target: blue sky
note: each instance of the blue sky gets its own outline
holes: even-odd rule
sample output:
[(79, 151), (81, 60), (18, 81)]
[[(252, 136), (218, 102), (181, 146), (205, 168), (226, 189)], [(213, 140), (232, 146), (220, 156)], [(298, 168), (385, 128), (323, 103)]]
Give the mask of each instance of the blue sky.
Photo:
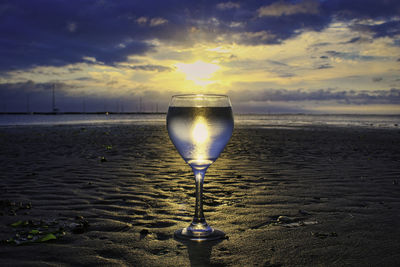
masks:
[(400, 1), (381, 1), (310, 0), (300, 1), (113, 1), (103, 0), (77, 1), (35, 0), (0, 1), (0, 111), (51, 111), (51, 88), (56, 87), (56, 105), (62, 111), (138, 111), (140, 98), (144, 109), (166, 111), (170, 95), (182, 93), (213, 93), (230, 95), (236, 112), (367, 113), (400, 114)]

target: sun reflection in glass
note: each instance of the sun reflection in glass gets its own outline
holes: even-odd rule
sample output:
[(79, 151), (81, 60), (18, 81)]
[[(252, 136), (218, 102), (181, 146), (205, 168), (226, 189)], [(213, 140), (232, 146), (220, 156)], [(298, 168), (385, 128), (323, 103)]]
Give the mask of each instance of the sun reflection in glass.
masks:
[(209, 137), (208, 128), (205, 119), (202, 117), (198, 117), (195, 122), (192, 132), (192, 137), (193, 141), (197, 144), (201, 144), (206, 142)]

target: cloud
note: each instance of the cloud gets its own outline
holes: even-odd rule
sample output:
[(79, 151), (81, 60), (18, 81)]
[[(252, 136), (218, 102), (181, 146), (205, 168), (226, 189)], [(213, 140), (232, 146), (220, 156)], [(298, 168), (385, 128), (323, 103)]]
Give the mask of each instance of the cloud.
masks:
[(385, 36), (394, 37), (400, 33), (400, 21), (399, 17), (400, 7), (400, 1), (394, 0), (377, 1), (373, 0), (354, 0), (350, 1), (346, 0), (336, 0), (332, 1), (323, 1), (321, 8), (325, 10), (332, 16), (335, 16), (336, 19), (342, 21), (346, 21), (351, 29), (365, 34), (371, 34), (374, 38), (387, 37)]
[(317, 42), (319, 43), (315, 43), (310, 46), (315, 47), (321, 47), (333, 45), (332, 44), (331, 42)]
[(333, 66), (329, 64), (321, 64), (323, 65), (319, 65), (319, 66), (315, 68), (318, 69), (326, 69), (333, 68)]
[[(171, 95), (177, 94), (180, 92), (166, 90), (162, 92), (148, 89), (142, 90), (139, 94), (137, 88), (130, 88), (122, 95), (114, 95), (111, 93), (107, 95), (85, 91), (80, 91), (82, 88), (67, 83), (59, 82), (36, 83), (32, 81), (24, 81), (26, 82), (8, 83), (0, 83), (0, 112), (48, 112), (52, 111), (52, 89), (55, 88), (55, 103), (57, 108), (62, 112), (106, 112), (104, 111), (118, 112), (122, 111), (129, 112), (139, 111), (139, 101), (142, 101), (142, 111), (156, 111), (156, 107), (160, 111), (166, 112)], [(78, 80), (86, 80), (84, 76)], [(85, 105), (85, 110), (82, 109)]]
[(267, 60), (268, 63), (275, 65), (282, 66), (286, 66), (287, 68), (288, 64), (278, 61), (272, 60)]
[(359, 19), (372, 19), (385, 17), (398, 16), (400, 8), (400, 2), (396, 0), (387, 0), (383, 1), (369, 0), (354, 0), (350, 1), (346, 0), (334, 0), (330, 1), (323, 1), (320, 7), (326, 10), (331, 14), (335, 14), (338, 19), (346, 19), (350, 20)]
[(256, 91), (252, 90), (234, 91), (230, 91), (229, 94), (235, 101), (241, 99), (241, 102), (251, 101), (252, 102), (262, 102), (266, 101), (275, 102), (300, 102), (307, 101), (322, 102), (333, 101), (342, 104), (354, 104), (358, 105), (373, 104), (400, 104), (400, 89), (393, 88), (389, 90), (377, 90), (371, 91), (363, 90), (359, 91), (347, 90), (323, 89), (317, 90), (309, 90), (309, 91), (302, 89), (293, 90), (281, 89), (268, 89)]
[(138, 17), (140, 18), (136, 19), (136, 21), (138, 24), (145, 25), (147, 23), (148, 19), (147, 17)]
[(165, 66), (159, 65), (133, 65), (131, 66), (123, 66), (134, 70), (149, 71), (163, 72), (168, 71), (172, 71), (173, 69), (173, 68)]
[[(118, 111), (117, 102), (119, 106), (123, 103), (125, 108), (124, 111), (133, 111), (137, 110), (136, 105), (140, 97), (146, 103), (149, 110), (154, 109), (156, 104), (159, 105), (159, 110), (165, 110), (168, 102), (171, 95), (179, 93), (179, 91), (166, 90), (162, 91), (146, 88), (138, 90), (132, 86), (122, 94), (114, 94), (110, 91), (108, 95), (86, 91), (80, 86), (62, 82), (58, 82), (36, 83), (32, 81), (9, 83), (0, 84), (0, 111), (26, 111), (28, 98), (30, 102), (31, 111), (51, 111), (52, 88), (56, 88), (56, 105), (62, 111), (82, 111), (82, 100), (86, 102), (87, 111), (103, 111), (105, 107), (112, 111)], [(269, 107), (276, 107), (269, 110), (271, 111), (282, 112), (282, 111), (301, 112), (301, 106), (324, 105), (324, 104), (335, 105), (400, 105), (400, 89), (394, 88), (387, 90), (359, 90), (361, 91), (330, 89), (311, 90), (299, 89), (295, 90), (281, 89), (243, 90), (234, 90), (227, 92), (238, 109), (242, 111), (257, 111), (257, 107), (263, 106), (267, 103)], [(87, 81), (86, 77), (80, 77), (79, 80)]]
[(147, 25), (151, 27), (154, 27), (162, 25), (168, 23), (168, 20), (160, 17), (151, 18), (145, 17), (142, 16), (142, 17), (137, 18), (136, 21), (139, 25), (143, 25), (141, 26)]
[(306, 0), (301, 2), (296, 3), (292, 3), (284, 1), (279, 1), (271, 4), (267, 6), (260, 7), (257, 11), (258, 11), (258, 16), (262, 17), (267, 16), (288, 16), (298, 14), (319, 14), (319, 2), (311, 0)]
[[(60, 66), (82, 62), (89, 58), (95, 59), (97, 64), (114, 65), (128, 60), (130, 56), (143, 55), (153, 52), (167, 44), (187, 48), (202, 42), (225, 43), (237, 43), (246, 45), (279, 44), (306, 31), (321, 31), (334, 21), (345, 21), (357, 32), (370, 34), (377, 38), (388, 36), (393, 37), (399, 34), (400, 22), (397, 18), (400, 10), (400, 2), (393, 0), (378, 1), (372, 0), (289, 1), (270, 1), (268, 5), (260, 1), (223, 2), (190, 0), (184, 1), (167, 0), (154, 2), (142, 0), (132, 1), (93, 0), (83, 1), (61, 1), (43, 0), (39, 2), (28, 0), (0, 2), (0, 73), (18, 69), (26, 69), (37, 66)], [(362, 41), (357, 36), (348, 43)]]
[(54, 82), (38, 83), (31, 81), (25, 81), (27, 82), (7, 83), (0, 83), (0, 91), (5, 92), (5, 91), (17, 93), (22, 93), (41, 92), (53, 90), (54, 86), (59, 90), (64, 91), (70, 89), (75, 87), (64, 83), (60, 82)]
[(340, 52), (332, 50), (329, 50), (324, 52), (330, 56), (330, 57), (343, 59), (348, 60), (355, 60), (366, 61), (379, 60), (384, 58), (386, 57), (376, 56), (371, 56), (361, 55), (357, 52)]
[[(61, 66), (69, 64), (82, 62), (84, 57), (91, 57), (105, 64), (110, 65), (127, 60), (129, 55), (141, 55), (152, 50), (153, 46), (143, 36), (146, 32), (138, 34), (127, 15), (133, 7), (128, 5), (125, 11), (121, 3), (118, 5), (104, 0), (105, 5), (100, 5), (94, 1), (90, 1), (69, 3), (61, 1), (43, 1), (36, 3), (29, 1), (16, 1), (8, 4), (8, 11), (0, 17), (0, 71), (16, 69), (25, 69), (35, 66)], [(156, 26), (167, 22), (158, 16), (154, 16), (154, 20), (150, 20), (150, 24)], [(122, 42), (125, 46), (119, 46)]]
[(245, 32), (238, 34), (233, 35), (233, 39), (241, 43), (246, 44), (258, 44), (275, 43), (277, 42), (276, 35), (272, 33), (265, 31), (259, 31), (257, 32)]
[(2, 49), (0, 49), (0, 71), (16, 69), (25, 69), (36, 66), (63, 66), (69, 64), (82, 62), (89, 59), (93, 62), (97, 61), (109, 65), (113, 65), (118, 62), (122, 62), (127, 60), (128, 56), (133, 55), (140, 55), (152, 50), (154, 46), (145, 42), (139, 41), (131, 41), (123, 46), (118, 46), (114, 44), (101, 44), (97, 45), (87, 44), (78, 40), (67, 40), (66, 39), (55, 36), (50, 38), (52, 43), (42, 43), (45, 41), (38, 40), (30, 42), (26, 41), (6, 40), (0, 40), (0, 45)]
[(77, 29), (77, 24), (74, 22), (69, 22), (67, 25), (67, 27), (68, 31), (72, 33), (76, 31)]
[(373, 35), (371, 36), (375, 38), (388, 37), (394, 37), (399, 35), (400, 33), (400, 19), (396, 17), (396, 18), (388, 20), (383, 23), (375, 24), (368, 24), (361, 22), (354, 23), (351, 27), (354, 31), (357, 31), (361, 33)]
[(350, 40), (343, 43), (345, 44), (350, 44), (358, 42), (361, 40), (361, 37), (355, 37)]
[(351, 39), (347, 41), (341, 42), (338, 44), (350, 44), (367, 43), (372, 43), (372, 38), (367, 38), (359, 36), (357, 37), (351, 38)]
[[(220, 40), (250, 45), (280, 43), (296, 34), (297, 30), (302, 28), (319, 29), (331, 19), (315, 17), (311, 18), (298, 17), (294, 21), (277, 18), (254, 18), (262, 2), (244, 2), (239, 4), (235, 2), (223, 2), (216, 5), (214, 1), (161, 1), (156, 3), (142, 0), (134, 1), (114, 1), (108, 0), (98, 1), (92, 0), (80, 2), (71, 2), (44, 0), (38, 3), (27, 0), (22, 0), (0, 5), (5, 10), (0, 17), (0, 71), (30, 68), (36, 66), (60, 66), (82, 62), (84, 58), (92, 58), (107, 65), (114, 65), (119, 62), (127, 61), (129, 56), (144, 55), (157, 49), (152, 40), (181, 46), (188, 47), (199, 42)], [(305, 5), (296, 3), (295, 7)]]
[(232, 9), (236, 9), (240, 8), (240, 4), (239, 3), (229, 2), (225, 2), (217, 4), (217, 9), (223, 10)]
[(383, 80), (383, 78), (381, 77), (376, 77), (372, 78), (372, 81), (375, 82), (379, 82)]
[[(49, 83), (36, 83), (32, 81), (25, 81), (27, 82), (5, 83), (0, 84), (0, 102), (2, 106), (1, 112), (22, 112), (36, 110), (34, 111), (50, 112), (52, 109), (52, 90), (55, 86), (57, 97), (64, 98), (69, 90), (74, 89), (74, 86), (69, 85), (61, 82)], [(29, 110), (27, 110), (29, 106)]]
[(150, 26), (153, 27), (162, 25), (168, 23), (168, 20), (167, 20), (163, 18), (152, 18), (150, 21)]
[(296, 74), (292, 73), (287, 73), (277, 72), (278, 76), (282, 78), (288, 78), (297, 76)]
[(75, 78), (74, 80), (81, 81), (95, 81), (95, 79), (91, 77), (77, 77), (79, 78)]

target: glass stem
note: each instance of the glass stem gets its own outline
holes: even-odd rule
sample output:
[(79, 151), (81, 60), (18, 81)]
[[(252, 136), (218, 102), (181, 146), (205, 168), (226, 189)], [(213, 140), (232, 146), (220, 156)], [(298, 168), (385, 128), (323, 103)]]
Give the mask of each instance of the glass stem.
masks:
[(195, 213), (192, 225), (202, 224), (206, 223), (203, 212), (203, 186), (204, 178), (206, 171), (206, 169), (199, 170), (193, 169), (195, 177), (196, 189), (196, 196)]

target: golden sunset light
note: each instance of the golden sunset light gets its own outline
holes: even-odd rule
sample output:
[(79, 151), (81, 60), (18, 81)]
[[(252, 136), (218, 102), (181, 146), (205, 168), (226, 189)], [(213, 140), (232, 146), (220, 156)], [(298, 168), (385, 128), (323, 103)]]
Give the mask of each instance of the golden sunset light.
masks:
[(196, 84), (201, 85), (207, 85), (214, 82), (210, 79), (214, 73), (220, 69), (220, 66), (216, 65), (217, 64), (208, 63), (199, 60), (193, 63), (177, 63), (176, 66), (178, 70), (182, 72), (186, 75), (186, 79), (194, 81)]

